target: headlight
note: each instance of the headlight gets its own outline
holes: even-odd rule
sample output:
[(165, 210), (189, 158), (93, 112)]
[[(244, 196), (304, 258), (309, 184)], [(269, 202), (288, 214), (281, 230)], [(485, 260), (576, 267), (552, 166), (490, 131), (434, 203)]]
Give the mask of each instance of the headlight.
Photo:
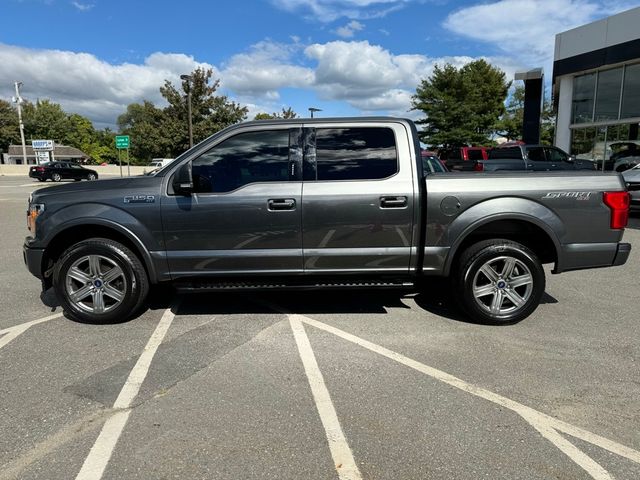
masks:
[(29, 203), (27, 215), (27, 226), (30, 232), (35, 236), (36, 232), (36, 220), (38, 216), (44, 212), (45, 208), (45, 204), (33, 204)]

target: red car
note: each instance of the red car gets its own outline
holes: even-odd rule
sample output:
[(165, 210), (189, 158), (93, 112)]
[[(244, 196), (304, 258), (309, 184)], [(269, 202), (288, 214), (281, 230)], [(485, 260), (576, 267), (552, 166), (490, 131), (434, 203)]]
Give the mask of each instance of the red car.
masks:
[(440, 151), (440, 158), (443, 162), (450, 170), (465, 171), (473, 171), (477, 160), (484, 160), (488, 159), (488, 152), (489, 148), (478, 146), (472, 147), (461, 147)]

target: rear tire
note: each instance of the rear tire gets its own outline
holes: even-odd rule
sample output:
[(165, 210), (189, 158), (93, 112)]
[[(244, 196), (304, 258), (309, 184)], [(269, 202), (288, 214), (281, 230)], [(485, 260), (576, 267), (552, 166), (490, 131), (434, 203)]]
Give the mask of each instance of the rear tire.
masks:
[(527, 317), (538, 307), (545, 289), (545, 274), (541, 262), (533, 251), (519, 243), (504, 239), (495, 239), (480, 242), (470, 247), (462, 253), (454, 273), (454, 292), (461, 307), (472, 319), (482, 323), (498, 325), (516, 323)]
[(53, 285), (66, 314), (72, 319), (87, 323), (113, 323), (127, 320), (137, 312), (145, 300), (149, 290), (149, 281), (143, 264), (133, 252), (123, 245), (112, 240), (100, 238), (93, 238), (77, 243), (64, 252), (56, 263), (53, 274)]
[(47, 179), (39, 178), (38, 178), (39, 183), (40, 182), (43, 182)]
[(51, 176), (52, 181), (56, 182), (60, 182), (62, 178), (60, 174), (58, 173), (53, 173)]

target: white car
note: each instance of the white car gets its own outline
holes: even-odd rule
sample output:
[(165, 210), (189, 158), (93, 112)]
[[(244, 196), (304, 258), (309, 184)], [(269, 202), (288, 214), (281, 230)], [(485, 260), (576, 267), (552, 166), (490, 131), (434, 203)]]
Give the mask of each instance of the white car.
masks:
[(627, 185), (628, 190), (631, 195), (631, 210), (640, 210), (640, 164), (638, 164), (630, 169), (625, 171), (621, 174)]

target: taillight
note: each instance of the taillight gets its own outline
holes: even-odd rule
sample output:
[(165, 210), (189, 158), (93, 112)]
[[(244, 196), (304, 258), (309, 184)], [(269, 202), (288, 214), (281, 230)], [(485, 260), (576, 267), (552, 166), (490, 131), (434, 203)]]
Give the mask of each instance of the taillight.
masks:
[(611, 214), (610, 227), (613, 229), (621, 229), (625, 228), (628, 222), (630, 202), (630, 194), (627, 192), (604, 192), (603, 197), (603, 202), (611, 209)]
[(477, 161), (473, 168), (475, 172), (480, 172), (484, 171), (484, 164)]
[(44, 167), (36, 167), (35, 170), (39, 172), (44, 172)]

